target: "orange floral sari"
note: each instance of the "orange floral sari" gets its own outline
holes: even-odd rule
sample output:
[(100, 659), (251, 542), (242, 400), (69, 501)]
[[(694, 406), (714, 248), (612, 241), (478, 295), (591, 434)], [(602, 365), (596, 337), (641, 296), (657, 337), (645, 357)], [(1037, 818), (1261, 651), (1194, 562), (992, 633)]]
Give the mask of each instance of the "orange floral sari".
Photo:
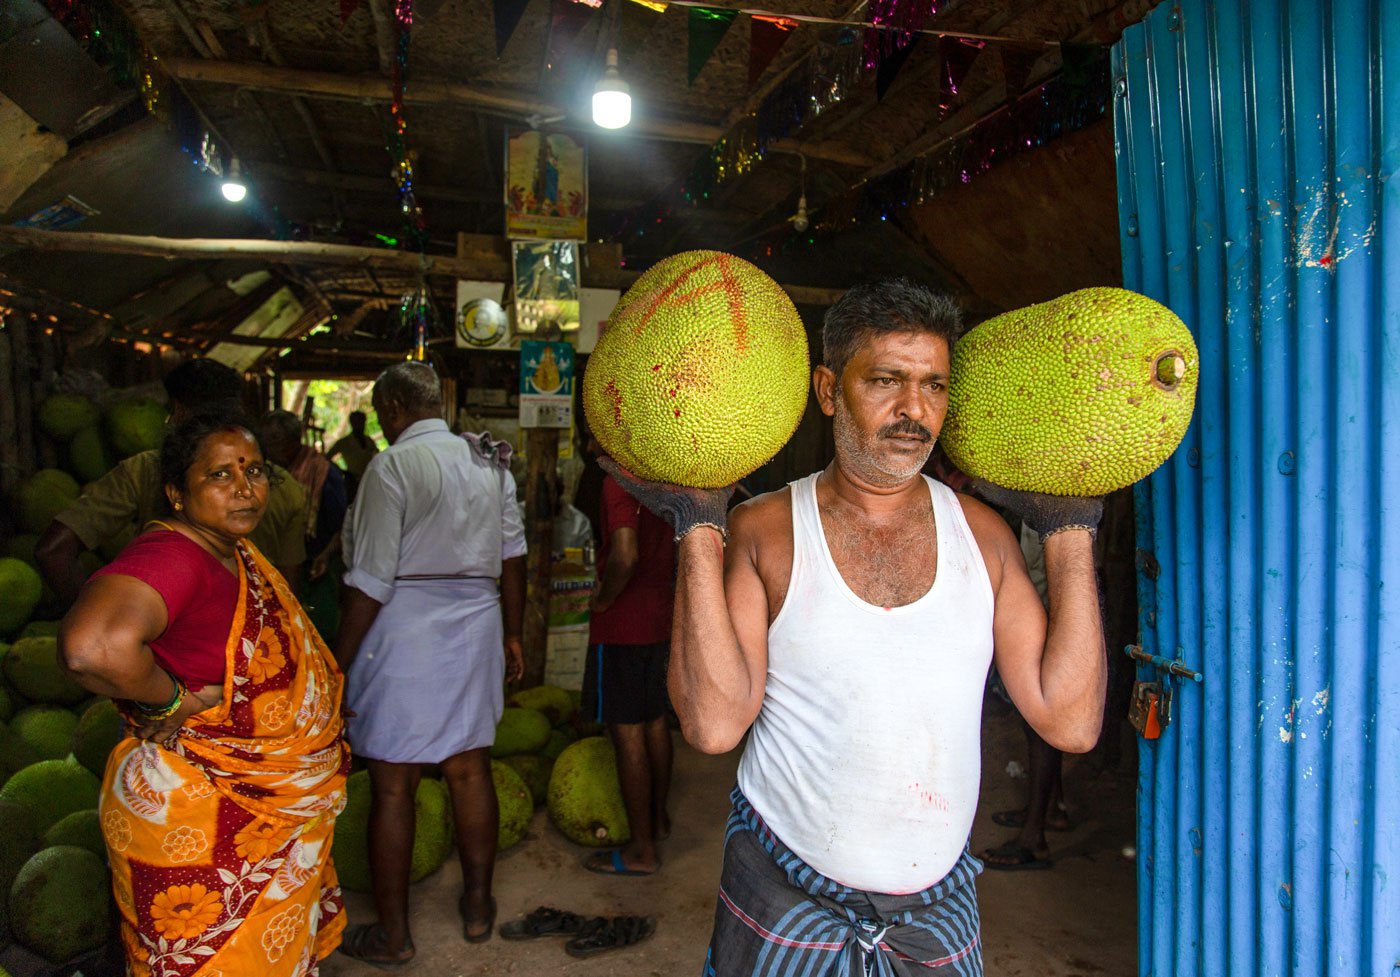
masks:
[(330, 853), (335, 816), (343, 809), (350, 759), (340, 716), (343, 678), (330, 653), (283, 580), (253, 546), (239, 544), (239, 598), (228, 642), (222, 704), (187, 719), (173, 749), (127, 737), (108, 758), (100, 807), (129, 969), (133, 977), (295, 977), (317, 973), (318, 962), (338, 946), (346, 918)]

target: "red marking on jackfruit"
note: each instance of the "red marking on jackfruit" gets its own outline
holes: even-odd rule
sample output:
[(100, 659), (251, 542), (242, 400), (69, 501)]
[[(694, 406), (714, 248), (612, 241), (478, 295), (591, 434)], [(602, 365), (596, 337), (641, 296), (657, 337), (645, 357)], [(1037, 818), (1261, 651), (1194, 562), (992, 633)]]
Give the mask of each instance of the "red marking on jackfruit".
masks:
[(675, 409), (674, 411), (674, 415), (677, 419), (678, 418), (682, 415), (680, 409)]
[(653, 371), (658, 371), (662, 368), (662, 364), (655, 364), (652, 368)]
[(615, 426), (620, 428), (623, 424), (622, 409), (622, 396), (615, 379), (609, 379), (604, 388), (605, 394), (610, 402)]

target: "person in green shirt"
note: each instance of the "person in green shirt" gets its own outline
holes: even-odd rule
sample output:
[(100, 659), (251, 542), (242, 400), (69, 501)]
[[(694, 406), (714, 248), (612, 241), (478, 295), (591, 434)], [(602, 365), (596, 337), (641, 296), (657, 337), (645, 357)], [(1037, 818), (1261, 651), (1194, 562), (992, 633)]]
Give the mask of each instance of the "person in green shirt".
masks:
[[(36, 545), (35, 556), (42, 575), (66, 607), (75, 599), (83, 581), (79, 554), (140, 530), (149, 520), (162, 517), (164, 496), (158, 449), (142, 452), (125, 459), (103, 477), (88, 485), (80, 498), (54, 518)], [(270, 487), (267, 505), (260, 523), (247, 537), (295, 588), (298, 584), (301, 566), (307, 558), (305, 535), (307, 501), (305, 491), (288, 472), (269, 464)], [(172, 424), (197, 409), (222, 402), (242, 400), (243, 380), (234, 370), (210, 359), (187, 359), (163, 379), (170, 403)]]

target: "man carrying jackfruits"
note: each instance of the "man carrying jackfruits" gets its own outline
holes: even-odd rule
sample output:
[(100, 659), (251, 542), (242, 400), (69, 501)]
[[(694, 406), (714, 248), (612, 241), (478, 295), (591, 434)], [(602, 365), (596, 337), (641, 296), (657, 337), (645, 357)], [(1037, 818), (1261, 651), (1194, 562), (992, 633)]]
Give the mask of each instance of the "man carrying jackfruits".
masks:
[(985, 677), (994, 659), (1016, 706), (1047, 743), (1072, 753), (1090, 750), (1099, 735), (1106, 670), (1091, 543), (1102, 509), (1101, 499), (1058, 497), (984, 487), (986, 495), (1022, 516), (1044, 541), (1051, 610), (1049, 623), (1010, 528), (989, 506), (920, 475), (947, 412), (949, 369), (960, 315), (950, 299), (899, 278), (851, 289), (826, 313), (822, 359), (812, 378), (817, 400), (834, 422), (835, 460), (824, 470), (725, 512), (730, 490), (702, 490), (641, 481), (605, 460), (624, 487), (673, 525), (680, 543), (669, 690), (686, 738), (703, 752), (725, 753), (750, 733), (732, 799), (721, 887), (706, 973), (726, 977), (766, 974), (926, 973), (937, 965), (964, 976), (982, 974), (975, 878), (982, 865), (967, 849), (980, 779), (980, 717)]

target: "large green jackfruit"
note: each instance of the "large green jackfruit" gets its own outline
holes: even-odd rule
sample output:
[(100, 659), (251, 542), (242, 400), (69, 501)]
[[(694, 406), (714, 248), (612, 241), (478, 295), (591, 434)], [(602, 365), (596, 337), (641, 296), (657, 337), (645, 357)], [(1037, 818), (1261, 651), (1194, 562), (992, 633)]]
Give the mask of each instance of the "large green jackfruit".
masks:
[(68, 709), (52, 705), (32, 705), (18, 712), (10, 723), (11, 730), (34, 749), (42, 759), (61, 759), (68, 756), (73, 735), (78, 723), (77, 717)]
[(495, 762), (503, 763), (518, 774), (528, 789), (534, 806), (542, 805), (547, 798), (548, 786), (554, 760), (542, 755), (518, 754)]
[(85, 849), (72, 846), (57, 846), (44, 849), (27, 861), (11, 886), (9, 905), (11, 925), (18, 941), (52, 962), (60, 963), (102, 945), (108, 933), (111, 910), (111, 887), (107, 869), (102, 859)]
[(52, 519), (75, 501), (80, 493), (80, 486), (68, 473), (58, 469), (41, 469), (18, 484), (14, 491), (14, 503), (19, 523), (25, 533), (42, 534)]
[(11, 635), (22, 627), (38, 605), (43, 593), (42, 581), (34, 567), (22, 560), (11, 557), (0, 557), (0, 636)]
[(64, 845), (79, 847), (92, 852), (105, 861), (107, 857), (107, 851), (101, 825), (98, 809), (85, 809), (68, 815), (50, 827), (44, 835), (45, 847)]
[(544, 747), (549, 740), (551, 729), (550, 721), (544, 714), (534, 709), (508, 707), (503, 710), (503, 714), (496, 731), (496, 736), (490, 751), (493, 757), (501, 757), (525, 753), (535, 753)]
[(1132, 484), (1158, 467), (1179, 446), (1191, 419), (1199, 370), (1197, 348), (1186, 325), (1164, 305), (1127, 290), (1106, 287), (1079, 290), (1041, 304), (1009, 312), (980, 324), (957, 342), (953, 357), (948, 414), (939, 439), (950, 459), (966, 473), (1007, 488), (1060, 495), (1098, 496)]
[[(351, 775), (347, 783), (347, 806), (336, 819), (332, 855), (341, 886), (353, 891), (368, 892), (372, 887), (368, 858), (368, 824), (371, 802), (371, 786), (368, 771), (359, 771)], [(415, 797), (415, 833), (410, 869), (410, 881), (417, 882), (440, 867), (451, 852), (454, 841), (447, 789), (441, 782), (425, 777), (420, 781)]]
[(43, 832), (67, 815), (76, 811), (98, 807), (101, 785), (97, 778), (74, 760), (70, 758), (62, 760), (44, 760), (24, 768), (9, 779), (0, 790), (0, 800), (8, 800), (26, 807), (34, 817), (36, 829)]
[(111, 699), (103, 698), (94, 702), (82, 711), (70, 743), (71, 751), (78, 762), (99, 778), (103, 777), (108, 756), (120, 740), (126, 736), (126, 722)]
[(534, 808), (530, 790), (515, 768), (509, 765), (510, 758), (505, 761), (491, 761), (493, 786), (497, 796), (499, 813), (498, 830), (498, 851), (503, 851), (518, 843), (527, 832)]
[(83, 482), (95, 481), (107, 473), (115, 464), (115, 459), (107, 445), (100, 424), (94, 423), (76, 432), (68, 445), (68, 461), (70, 470)]
[(106, 425), (110, 443), (116, 454), (124, 458), (148, 450), (158, 448), (163, 438), (168, 413), (164, 406), (150, 398), (139, 397), (120, 401), (109, 407), (106, 417)]
[(536, 710), (545, 714), (552, 725), (556, 725), (572, 716), (574, 709), (573, 701), (568, 692), (561, 687), (550, 685), (542, 685), (521, 690), (511, 695), (507, 701), (507, 705)]
[(595, 847), (617, 847), (630, 840), (630, 827), (621, 795), (613, 746), (605, 737), (587, 737), (571, 745), (561, 753), (555, 763), (549, 785), (547, 803), (550, 819), (566, 837), (577, 844)]
[(9, 893), (12, 883), (26, 862), (43, 847), (43, 832), (38, 828), (36, 818), (26, 807), (10, 801), (0, 800), (0, 943), (3, 943), (8, 924), (7, 910)]
[(99, 410), (91, 400), (79, 393), (53, 393), (40, 405), (37, 415), (38, 424), (49, 436), (60, 442), (69, 442), (80, 429), (96, 424), (99, 418)]
[(46, 636), (24, 638), (15, 641), (5, 653), (2, 664), (4, 676), (11, 687), (32, 702), (72, 706), (89, 697), (89, 693), (71, 679), (58, 662), (57, 638)]

